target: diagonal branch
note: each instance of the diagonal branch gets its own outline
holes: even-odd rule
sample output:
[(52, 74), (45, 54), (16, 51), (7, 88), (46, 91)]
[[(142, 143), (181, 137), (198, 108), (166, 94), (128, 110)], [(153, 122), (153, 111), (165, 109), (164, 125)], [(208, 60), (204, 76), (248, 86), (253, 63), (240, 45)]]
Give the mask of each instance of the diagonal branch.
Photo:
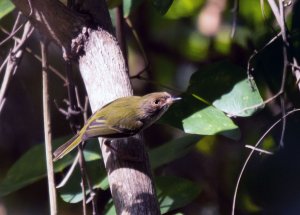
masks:
[(9, 83), (10, 82), (18, 67), (18, 66), (23, 54), (23, 47), (28, 38), (32, 33), (34, 29), (29, 22), (27, 22), (24, 27), (22, 38), (19, 43), (15, 42), (15, 46), (14, 47), (9, 53), (7, 58), (2, 65), (6, 64), (6, 68), (3, 80), (1, 85), (0, 92), (0, 111), (1, 111), (4, 105), (5, 100), (6, 100), (5, 96)]

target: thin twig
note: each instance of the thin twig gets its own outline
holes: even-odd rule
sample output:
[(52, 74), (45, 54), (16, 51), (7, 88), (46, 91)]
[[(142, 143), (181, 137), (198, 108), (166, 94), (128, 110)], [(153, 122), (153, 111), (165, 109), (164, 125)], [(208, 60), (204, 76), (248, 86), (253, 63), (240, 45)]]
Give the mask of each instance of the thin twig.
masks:
[(5, 74), (1, 85), (0, 92), (0, 103), (3, 109), (4, 102), (3, 104), (3, 101), (5, 98), (6, 91), (8, 87), (10, 81), (17, 69), (21, 58), (23, 53), (22, 49), (29, 36), (33, 33), (33, 28), (29, 22), (27, 22), (24, 27), (22, 38), (20, 42), (20, 43), (15, 42), (14, 48), (10, 51), (7, 58)]
[(254, 147), (255, 146), (249, 145), (245, 145), (245, 147), (258, 152), (270, 155), (271, 155), (275, 154), (273, 152), (269, 152), (269, 151)]
[(250, 57), (248, 61), (247, 68), (247, 75), (248, 77), (252, 77), (250, 70), (251, 72), (253, 68), (251, 66), (253, 60), (257, 55), (271, 44), (277, 39), (281, 36), (281, 33), (279, 33), (275, 36), (263, 46), (263, 47), (258, 50), (254, 50), (253, 54)]
[[(52, 72), (61, 79), (64, 83), (65, 84), (67, 83), (66, 78), (55, 68), (51, 65), (48, 65), (49, 72), (50, 71)], [(42, 62), (41, 57), (37, 54), (33, 52), (33, 50), (28, 47), (24, 47), (26, 48), (24, 50), (40, 62)], [(9, 33), (4, 27), (0, 26), (0, 30), (6, 34), (9, 35)], [(12, 39), (16, 40), (19, 44), (21, 40), (21, 39), (15, 36), (12, 37)], [(7, 61), (7, 59), (3, 62), (4, 63), (8, 62)], [(1, 71), (2, 69), (2, 65), (4, 64), (2, 64), (0, 70)]]
[(83, 197), (82, 201), (83, 209), (83, 215), (86, 215), (87, 211), (86, 206), (86, 190), (85, 186), (86, 182), (85, 168), (86, 168), (84, 164), (85, 160), (84, 162), (83, 148), (83, 144), (79, 144), (78, 149), (79, 147), (78, 153), (79, 151), (79, 164), (81, 176), (81, 185)]
[(239, 175), (237, 181), (235, 188), (233, 199), (232, 208), (232, 213), (230, 214), (234, 215), (235, 214), (235, 210), (237, 194), (240, 182), (243, 174), (250, 159), (255, 151), (255, 150), (266, 136), (275, 126), (281, 122), (283, 118), (285, 118), (291, 114), (295, 113), (296, 112), (300, 111), (300, 109), (294, 109), (294, 110), (287, 112), (287, 114), (283, 116), (272, 125), (261, 137), (255, 145), (254, 147), (249, 154), (243, 165)]
[[(285, 21), (285, 13), (284, 9), (283, 0), (280, 0), (279, 6), (281, 25), (280, 24), (281, 29), (281, 33), (283, 42), (283, 73), (281, 85), (280, 90), (283, 91), (284, 91), (288, 66), (289, 65), (288, 52), (289, 44), (287, 36), (287, 31)], [(283, 147), (284, 145), (284, 137), (286, 126), (286, 119), (284, 118), (282, 122), (282, 126), (280, 142), (280, 146)], [(286, 110), (285, 106), (284, 95), (282, 94), (280, 98), (281, 107), (281, 111), (283, 116), (286, 114)]]
[(264, 6), (264, 0), (260, 0), (261, 11), (264, 18), (266, 18), (266, 16)]
[[(97, 207), (97, 196), (95, 192), (93, 191), (93, 187), (91, 183), (91, 181), (89, 177), (86, 165), (86, 161), (85, 161), (83, 153), (83, 149), (85, 145), (85, 142), (82, 142), (79, 146), (79, 161), (80, 169), (82, 177), (82, 186), (85, 186), (85, 182), (86, 183), (88, 187), (90, 192), (89, 193), (90, 197), (88, 199), (84, 198), (83, 201), (84, 202), (87, 204), (91, 201), (92, 203), (93, 215), (98, 215), (99, 213)], [(78, 89), (79, 88), (75, 87), (75, 94), (77, 102), (77, 105), (80, 109), (83, 115), (84, 119), (84, 123), (87, 121), (88, 117), (87, 118), (88, 103), (88, 99), (89, 98), (85, 97), (85, 102), (84, 107), (81, 105), (79, 97)], [(85, 193), (85, 187), (83, 187), (83, 193)]]
[(22, 28), (23, 27), (25, 23), (23, 23), (16, 29), (17, 24), (18, 24), (22, 13), (20, 12), (19, 12), (14, 24), (13, 29), (12, 27), (12, 31), (7, 38), (6, 38), (0, 42), (0, 46), (1, 46), (11, 39), (15, 34), (19, 32), (20, 28), (21, 30)]
[[(49, 65), (48, 67), (50, 71), (51, 71), (56, 75), (62, 80), (66, 83), (66, 78), (61, 74), (60, 73), (58, 70), (53, 67), (54, 66)], [(42, 61), (40, 56), (33, 52), (29, 47), (25, 47), (25, 51), (30, 54), (36, 59), (40, 62)], [(4, 27), (0, 26), (0, 30), (7, 34), (9, 34), (9, 33)], [(15, 36), (11, 37), (18, 42), (19, 42), (19, 44), (21, 39)]]
[(56, 215), (57, 213), (57, 206), (56, 191), (55, 187), (54, 170), (52, 158), (52, 150), (51, 135), (52, 137), (51, 128), (51, 121), (50, 112), (48, 83), (47, 54), (47, 42), (43, 41), (39, 44), (41, 45), (42, 62), (43, 96), (43, 108), (44, 128), (45, 148), (47, 169), (48, 183), (49, 194), (50, 206), (50, 214), (52, 215)]
[(280, 26), (282, 26), (280, 15), (279, 9), (278, 9), (277, 5), (274, 0), (268, 0), (268, 2), (272, 10), (277, 22), (279, 25)]
[(291, 63), (290, 64), (293, 73), (296, 78), (296, 85), (297, 83), (299, 90), (300, 88), (300, 67), (296, 58), (294, 56), (293, 58), (293, 62)]
[(138, 34), (132, 24), (131, 20), (127, 17), (126, 19), (125, 17), (126, 22), (132, 33), (138, 46), (140, 50), (141, 51), (145, 66), (144, 69), (139, 72), (138, 73), (137, 75), (129, 77), (132, 78), (130, 79), (140, 77), (142, 73), (143, 73), (150, 70), (150, 65), (148, 59), (148, 58), (144, 49), (141, 41), (138, 35)]
[(7, 56), (0, 67), (0, 74), (2, 70), (7, 63), (9, 58), (9, 56)]
[[(73, 117), (78, 115), (78, 113), (83, 113), (85, 121), (86, 119), (87, 121), (87, 99), (85, 100), (84, 111), (83, 109), (81, 104), (80, 104), (78, 91), (73, 82), (72, 73), (72, 66), (71, 61), (67, 61), (66, 64), (67, 83), (69, 100), (69, 107), (68, 114), (70, 114), (70, 120), (71, 128), (72, 126), (74, 132), (78, 132), (80, 128), (80, 126), (75, 124), (75, 120)], [(87, 205), (86, 196), (86, 184), (87, 184), (90, 190), (90, 194), (93, 198), (92, 197), (93, 214), (98, 214), (95, 194), (93, 191), (92, 186), (89, 179), (86, 168), (83, 153), (83, 147), (84, 147), (83, 143), (80, 143), (79, 147), (78, 145), (79, 162), (78, 162), (80, 170), (81, 176), (81, 184), (83, 196), (82, 204), (83, 206), (83, 214), (86, 214), (86, 203)], [(71, 175), (71, 170), (70, 173)]]
[(75, 168), (79, 159), (79, 154), (78, 152), (71, 166), (68, 170), (67, 174), (65, 175), (63, 179), (56, 187), (56, 188), (60, 188), (64, 186), (67, 182), (74, 171)]
[(231, 38), (233, 38), (236, 31), (237, 22), (237, 18), (239, 9), (239, 0), (234, 0), (234, 5), (231, 11), (233, 14), (232, 24), (231, 33)]
[[(80, 128), (80, 125), (77, 125), (75, 119), (76, 115), (72, 114), (78, 111), (78, 103), (75, 89), (72, 74), (72, 62), (69, 60), (65, 62), (66, 66), (66, 73), (68, 82), (67, 83), (68, 94), (69, 102), (69, 108), (71, 112), (70, 123), (72, 129), (74, 133), (77, 133)], [(79, 158), (79, 162), (78, 162), (80, 170), (81, 176), (81, 185), (83, 197), (82, 202), (83, 215), (86, 215), (87, 211), (86, 210), (86, 192), (85, 185), (86, 181), (85, 179), (83, 162), (84, 162), (82, 143), (80, 143), (78, 147)]]
[(123, 5), (121, 2), (115, 9), (115, 18), (116, 32), (116, 36), (124, 57), (126, 65), (127, 68), (128, 66), (128, 57), (126, 41), (124, 27), (124, 16), (123, 9)]

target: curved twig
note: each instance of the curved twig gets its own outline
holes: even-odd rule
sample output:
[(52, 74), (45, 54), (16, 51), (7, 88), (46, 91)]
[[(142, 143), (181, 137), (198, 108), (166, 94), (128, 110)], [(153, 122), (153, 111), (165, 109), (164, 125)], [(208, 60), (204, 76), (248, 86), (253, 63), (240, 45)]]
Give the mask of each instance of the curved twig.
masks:
[(249, 161), (253, 154), (256, 150), (255, 150), (259, 145), (268, 133), (278, 124), (285, 118), (290, 115), (296, 112), (300, 111), (300, 109), (295, 109), (293, 110), (288, 112), (278, 120), (268, 129), (267, 130), (261, 137), (257, 142), (254, 147), (251, 151), (244, 163), (241, 170), (239, 175), (237, 181), (235, 188), (233, 199), (232, 208), (232, 213), (230, 214), (234, 215), (235, 213), (236, 199), (239, 186), (242, 176), (244, 172)]

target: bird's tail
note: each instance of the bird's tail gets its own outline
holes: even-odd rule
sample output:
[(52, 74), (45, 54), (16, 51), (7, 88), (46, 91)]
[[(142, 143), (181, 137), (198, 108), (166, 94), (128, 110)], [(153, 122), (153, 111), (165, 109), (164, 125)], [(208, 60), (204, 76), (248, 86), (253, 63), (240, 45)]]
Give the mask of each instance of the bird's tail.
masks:
[(54, 156), (53, 161), (56, 161), (60, 159), (70, 152), (72, 150), (77, 146), (79, 145), (81, 141), (81, 136), (79, 132), (78, 134), (77, 134), (65, 143), (55, 150), (53, 154)]

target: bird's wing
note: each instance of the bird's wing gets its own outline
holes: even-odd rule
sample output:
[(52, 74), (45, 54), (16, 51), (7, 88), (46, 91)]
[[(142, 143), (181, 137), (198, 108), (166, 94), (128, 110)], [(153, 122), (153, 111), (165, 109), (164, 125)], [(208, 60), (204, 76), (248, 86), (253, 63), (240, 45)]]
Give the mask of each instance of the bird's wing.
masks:
[(83, 140), (86, 140), (90, 138), (98, 137), (115, 138), (119, 138), (131, 136), (137, 133), (143, 125), (144, 124), (140, 121), (130, 122), (127, 120), (121, 120), (116, 123), (112, 123), (115, 125), (113, 126), (108, 126), (109, 123), (107, 123), (106, 119), (102, 118), (98, 118), (98, 119), (93, 120), (87, 127), (83, 135)]

